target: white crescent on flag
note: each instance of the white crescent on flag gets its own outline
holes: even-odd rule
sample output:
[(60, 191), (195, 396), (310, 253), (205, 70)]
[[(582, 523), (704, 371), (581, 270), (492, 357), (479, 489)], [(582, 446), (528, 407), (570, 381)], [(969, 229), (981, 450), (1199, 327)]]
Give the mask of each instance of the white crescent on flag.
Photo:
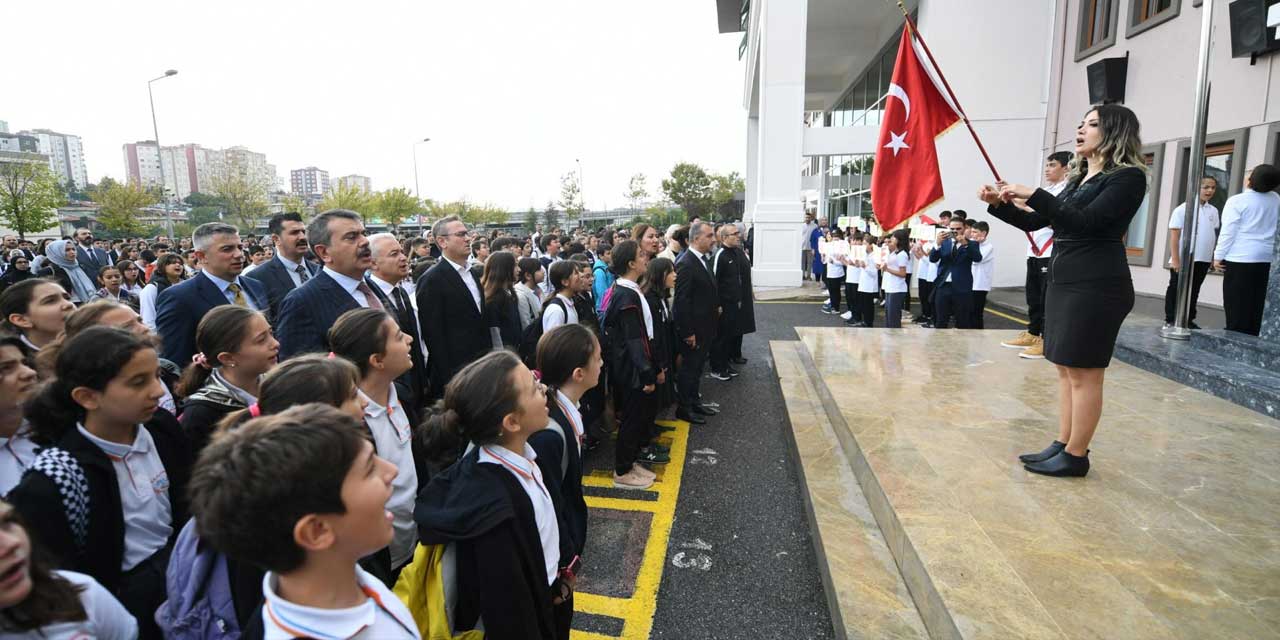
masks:
[(886, 100), (890, 97), (896, 97), (902, 101), (906, 110), (906, 117), (904, 117), (904, 122), (909, 119), (911, 107), (910, 100), (905, 91), (898, 85), (890, 82), (886, 96)]

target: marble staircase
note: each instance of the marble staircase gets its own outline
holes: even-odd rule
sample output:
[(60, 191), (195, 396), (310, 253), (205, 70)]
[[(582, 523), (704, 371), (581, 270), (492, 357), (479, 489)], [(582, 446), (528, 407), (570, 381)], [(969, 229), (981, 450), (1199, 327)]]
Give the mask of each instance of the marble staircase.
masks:
[[(1084, 479), (1053, 479), (1027, 473), (1016, 460), (1016, 454), (1045, 446), (1056, 430), (1056, 372), (1047, 362), (1022, 360), (998, 344), (1014, 332), (932, 331), (828, 328), (797, 328), (801, 342), (775, 342), (772, 346), (809, 491), (818, 554), (835, 586), (833, 598), (848, 637), (919, 637), (919, 631), (881, 634), (886, 613), (902, 610), (900, 579), (929, 638), (1002, 639), (1010, 638), (1229, 639), (1280, 638), (1280, 476), (1274, 472), (1274, 455), (1280, 447), (1280, 421), (1118, 361), (1109, 369), (1102, 425), (1093, 443), (1093, 471)], [(862, 495), (898, 572), (893, 576), (846, 502)], [(879, 601), (892, 605), (868, 614), (849, 607), (845, 600)]]

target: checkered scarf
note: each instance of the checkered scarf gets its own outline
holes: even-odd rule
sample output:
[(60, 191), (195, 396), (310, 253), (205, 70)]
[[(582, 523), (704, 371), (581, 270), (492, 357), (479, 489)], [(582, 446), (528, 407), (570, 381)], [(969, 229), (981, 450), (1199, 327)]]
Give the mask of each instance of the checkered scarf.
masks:
[(61, 496), (70, 531), (78, 548), (83, 550), (87, 543), (87, 536), (89, 525), (89, 489), (86, 476), (78, 461), (67, 451), (56, 448), (47, 448), (40, 452), (36, 460), (29, 469), (28, 473), (37, 472), (42, 473), (56, 485)]

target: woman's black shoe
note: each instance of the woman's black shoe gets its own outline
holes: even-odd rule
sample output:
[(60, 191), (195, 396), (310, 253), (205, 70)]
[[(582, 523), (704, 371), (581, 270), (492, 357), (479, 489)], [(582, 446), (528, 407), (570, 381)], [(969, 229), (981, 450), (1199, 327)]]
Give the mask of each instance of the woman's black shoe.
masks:
[(1066, 444), (1055, 440), (1048, 447), (1037, 453), (1021, 454), (1018, 459), (1025, 464), (1045, 461), (1055, 456), (1065, 448)]
[(1026, 464), (1024, 468), (1028, 471), (1043, 475), (1058, 477), (1083, 477), (1088, 473), (1090, 466), (1087, 454), (1083, 457), (1077, 457), (1064, 450), (1053, 457), (1045, 461)]

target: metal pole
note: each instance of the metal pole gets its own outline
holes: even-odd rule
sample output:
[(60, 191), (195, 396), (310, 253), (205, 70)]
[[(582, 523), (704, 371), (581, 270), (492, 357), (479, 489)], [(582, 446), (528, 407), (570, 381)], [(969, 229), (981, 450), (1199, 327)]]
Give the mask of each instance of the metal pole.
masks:
[(1213, 10), (1214, 0), (1204, 0), (1201, 7), (1202, 17), (1198, 62), (1192, 137), (1186, 187), (1182, 246), (1178, 248), (1181, 260), (1177, 292), (1175, 325), (1161, 329), (1161, 336), (1167, 339), (1189, 340), (1191, 336), (1190, 321), (1191, 287), (1194, 270), (1194, 247), (1200, 208), (1199, 192), (1204, 170), (1206, 129), (1209, 98), (1209, 86), (1208, 73), (1212, 31)]
[(420, 233), (422, 230), (421, 213), (422, 215), (421, 207), (424, 200), (420, 191), (417, 152), (418, 145), (424, 143), (429, 142), (431, 138), (425, 138), (421, 140), (416, 140), (413, 144), (414, 171), (415, 185), (415, 198), (419, 205), (419, 209), (415, 214), (415, 218), (417, 219)]
[[(580, 159), (575, 158), (575, 162), (578, 167), (578, 177), (579, 199), (583, 209), (582, 213), (585, 214), (587, 207), (585, 201), (585, 197), (584, 182), (582, 164)], [(581, 224), (582, 215), (579, 215), (579, 224)]]
[[(158, 135), (158, 128), (151, 83), (175, 75), (177, 71), (169, 70), (163, 75), (147, 82), (149, 99), (153, 124), (153, 134), (157, 148), (157, 157), (160, 174), (161, 196), (165, 214), (166, 232), (171, 242), (175, 242), (173, 221), (168, 201), (164, 194), (166, 183), (163, 165), (162, 149)], [(176, 160), (175, 163), (175, 187), (174, 191), (175, 195), (177, 191), (176, 182)]]

